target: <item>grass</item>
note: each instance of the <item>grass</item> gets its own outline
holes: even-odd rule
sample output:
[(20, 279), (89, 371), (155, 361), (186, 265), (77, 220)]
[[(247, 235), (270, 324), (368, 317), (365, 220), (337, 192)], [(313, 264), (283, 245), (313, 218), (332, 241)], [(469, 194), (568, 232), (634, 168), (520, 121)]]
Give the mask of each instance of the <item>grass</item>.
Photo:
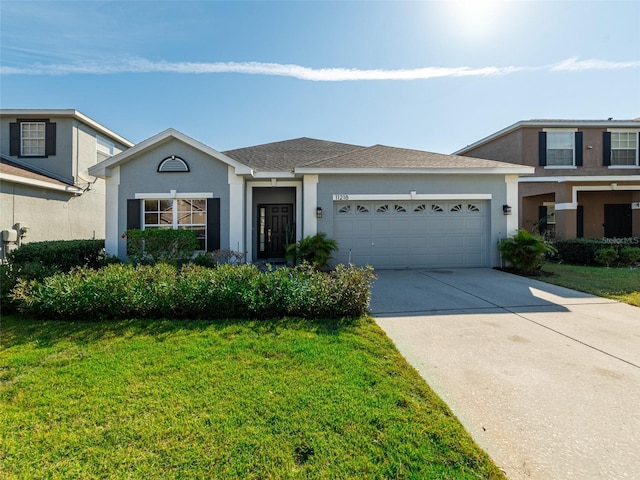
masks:
[(369, 317), (350, 323), (288, 319), (273, 321), (204, 321), (136, 320), (105, 323), (34, 321), (13, 316), (2, 318), (0, 353), (0, 478), (118, 478), (331, 479), (427, 479), (504, 478), (498, 468), (475, 444), (444, 403), (429, 388)]
[(541, 271), (552, 274), (541, 276), (539, 280), (599, 296), (616, 300), (640, 307), (640, 268), (613, 268), (581, 266), (553, 263), (545, 263)]

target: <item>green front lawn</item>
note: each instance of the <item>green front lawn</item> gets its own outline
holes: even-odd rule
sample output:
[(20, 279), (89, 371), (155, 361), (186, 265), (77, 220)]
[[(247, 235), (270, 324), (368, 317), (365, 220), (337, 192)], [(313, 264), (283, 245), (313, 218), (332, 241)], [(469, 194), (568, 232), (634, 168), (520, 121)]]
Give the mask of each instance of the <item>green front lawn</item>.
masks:
[(405, 478), (420, 479), (503, 478), (498, 468), (473, 442), (447, 407), (429, 388), (369, 317), (350, 323), (288, 319), (273, 321), (163, 321), (137, 320), (106, 323), (37, 321), (5, 316), (0, 327), (0, 478), (111, 478), (338, 479), (359, 478), (372, 479)]
[(540, 277), (540, 280), (576, 290), (616, 300), (640, 307), (640, 268), (611, 268), (587, 266), (581, 266), (553, 263), (544, 263), (542, 271), (551, 274)]

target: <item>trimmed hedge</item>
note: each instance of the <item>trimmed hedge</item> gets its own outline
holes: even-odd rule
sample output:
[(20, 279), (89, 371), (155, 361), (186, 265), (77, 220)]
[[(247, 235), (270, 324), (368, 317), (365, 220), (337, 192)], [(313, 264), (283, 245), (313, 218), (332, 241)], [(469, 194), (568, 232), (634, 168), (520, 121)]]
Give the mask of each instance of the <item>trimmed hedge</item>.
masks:
[(559, 260), (569, 264), (582, 265), (598, 265), (598, 250), (615, 249), (616, 253), (621, 265), (628, 266), (634, 264), (635, 253), (636, 249), (640, 249), (640, 238), (634, 237), (625, 239), (593, 238), (579, 238), (556, 241), (554, 245), (558, 253)]
[(160, 261), (168, 262), (183, 263), (189, 261), (198, 247), (198, 242), (195, 232), (191, 230), (181, 229), (151, 229), (143, 230), (131, 229), (126, 231), (127, 245), (127, 254), (129, 261), (138, 264), (153, 264)]
[(38, 318), (76, 320), (143, 318), (276, 318), (286, 316), (309, 318), (333, 318), (356, 317), (365, 313), (369, 302), (371, 285), (375, 277), (371, 268), (337, 266), (336, 270), (329, 273), (319, 272), (307, 265), (291, 269), (278, 269), (260, 272), (255, 265), (223, 265), (214, 269), (189, 264), (181, 269), (161, 263), (151, 266), (120, 264), (110, 265), (98, 271), (82, 268), (67, 274), (57, 274), (40, 281), (20, 280), (11, 295), (22, 313)]
[(7, 264), (0, 265), (0, 310), (2, 314), (14, 313), (16, 310), (11, 298), (10, 293), (17, 283), (19, 279), (40, 281), (49, 276), (59, 273), (66, 273), (75, 268), (84, 267), (98, 269), (110, 263), (118, 262), (118, 258), (106, 256), (104, 248), (104, 240), (63, 240), (59, 241), (48, 241), (27, 243), (12, 251), (7, 254)]
[(35, 264), (39, 265), (42, 269), (54, 272), (67, 272), (76, 267), (86, 266), (95, 269), (104, 266), (107, 259), (104, 250), (104, 240), (68, 240), (66, 241), (50, 241), (26, 243), (7, 254), (7, 262), (15, 268), (31, 267)]

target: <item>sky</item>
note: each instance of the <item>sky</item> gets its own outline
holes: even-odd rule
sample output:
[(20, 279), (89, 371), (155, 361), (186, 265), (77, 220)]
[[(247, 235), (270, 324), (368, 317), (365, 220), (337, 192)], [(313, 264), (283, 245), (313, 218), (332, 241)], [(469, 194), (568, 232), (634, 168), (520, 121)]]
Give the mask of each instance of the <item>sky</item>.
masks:
[(640, 117), (640, 1), (334, 1), (259, 2), (243, 1), (1, 1), (0, 6), (0, 108), (75, 109), (136, 144), (168, 128), (176, 129), (220, 151), (301, 137), (321, 139), (367, 146), (377, 144), (450, 153), (523, 119), (632, 119)]

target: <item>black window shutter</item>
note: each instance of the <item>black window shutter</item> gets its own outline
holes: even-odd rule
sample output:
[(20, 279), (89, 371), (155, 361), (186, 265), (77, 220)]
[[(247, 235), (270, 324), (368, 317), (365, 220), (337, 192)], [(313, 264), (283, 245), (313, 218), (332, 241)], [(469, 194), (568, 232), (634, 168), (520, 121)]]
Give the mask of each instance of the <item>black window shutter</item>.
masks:
[(137, 199), (127, 199), (127, 217), (126, 221), (127, 229), (141, 229), (141, 200)]
[(539, 132), (538, 136), (539, 144), (539, 166), (546, 166), (547, 162), (546, 161), (547, 151), (546, 132)]
[(220, 207), (220, 198), (211, 198), (207, 200), (207, 251), (220, 250), (221, 241), (220, 220), (221, 220)]
[(581, 204), (577, 206), (577, 212), (576, 235), (579, 239), (584, 237), (584, 208)]
[(56, 155), (56, 123), (51, 123), (47, 121), (45, 125), (45, 156)]
[(20, 156), (21, 152), (20, 143), (20, 124), (16, 122), (14, 123), (10, 123), (10, 149), (9, 156)]
[(603, 132), (603, 166), (607, 166), (611, 165), (611, 132)]
[(583, 166), (583, 132), (575, 132), (575, 166)]
[(547, 219), (548, 211), (548, 207), (543, 205), (538, 207), (539, 213), (538, 215), (539, 219), (538, 224), (538, 228), (540, 235), (542, 235), (547, 231), (548, 225)]

